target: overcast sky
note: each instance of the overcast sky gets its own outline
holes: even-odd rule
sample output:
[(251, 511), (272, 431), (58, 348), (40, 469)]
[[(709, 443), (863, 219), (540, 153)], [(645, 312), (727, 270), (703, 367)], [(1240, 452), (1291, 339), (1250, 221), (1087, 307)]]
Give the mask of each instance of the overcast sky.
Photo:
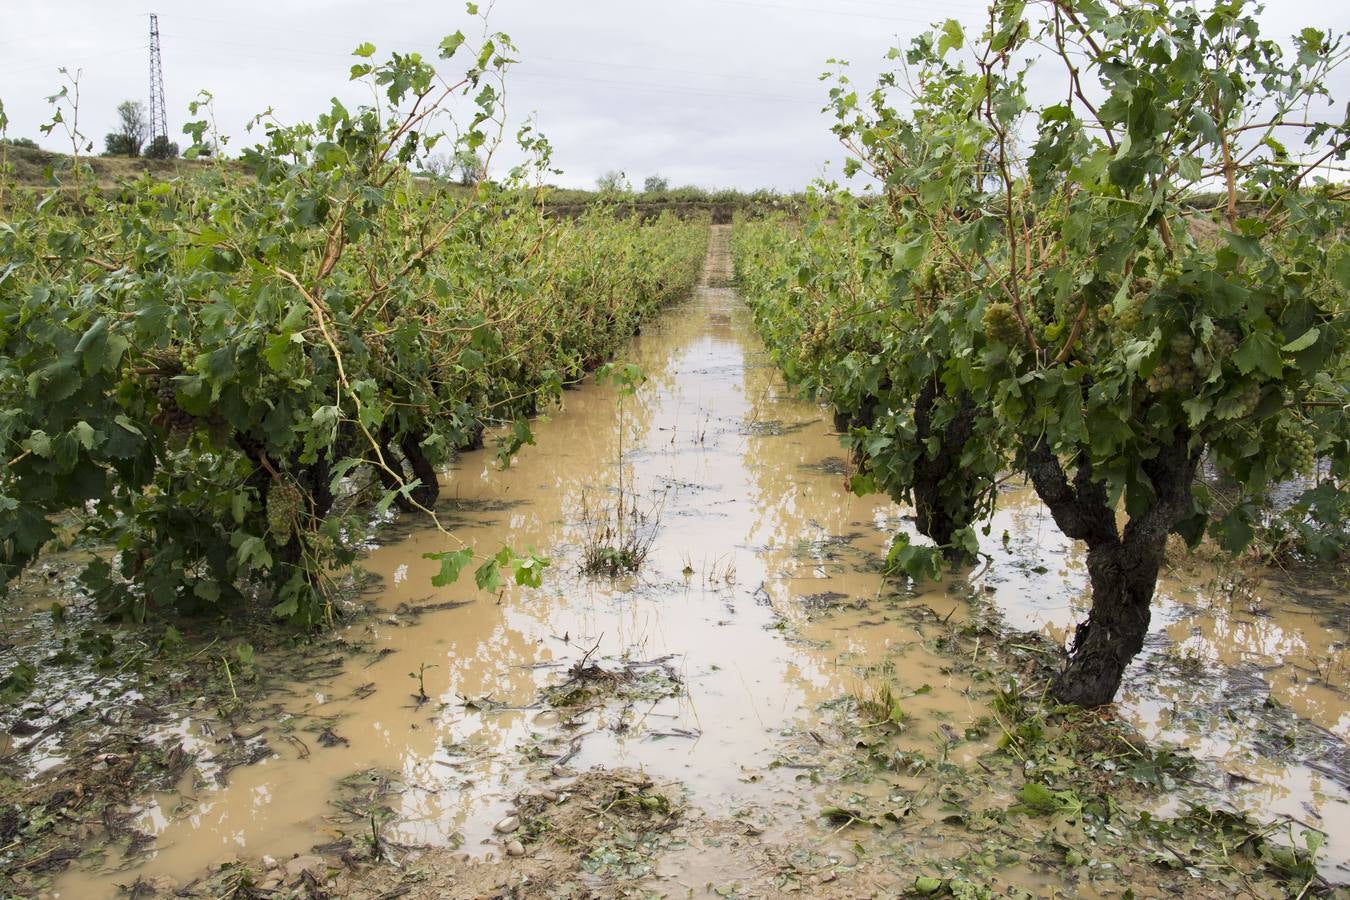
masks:
[[(522, 60), (508, 79), (510, 109), (515, 117), (532, 111), (556, 149), (561, 185), (588, 187), (607, 169), (623, 170), (636, 185), (650, 174), (663, 174), (675, 185), (796, 190), (822, 174), (837, 175), (842, 154), (821, 111), (827, 88), (817, 78), (831, 56), (851, 60), (858, 84), (870, 84), (889, 45), (908, 40), (930, 22), (954, 17), (978, 31), (985, 4), (971, 0), (496, 0), (491, 24), (514, 38)], [(375, 43), (380, 53), (417, 50), (433, 58), (439, 38), (458, 29), (478, 33), (460, 0), (239, 0), (228, 5), (159, 0), (0, 0), (0, 96), (11, 119), (10, 135), (32, 137), (53, 150), (69, 147), (37, 130), (51, 115), (45, 97), (61, 87), (58, 67), (82, 70), (80, 127), (100, 151), (120, 100), (148, 98), (148, 8), (159, 14), (171, 136), (178, 140), (188, 101), (203, 87), (215, 93), (220, 127), (233, 137), (230, 152), (252, 142), (243, 124), (270, 105), (284, 121), (308, 120), (324, 109), (332, 96), (359, 103), (363, 94), (347, 81), (351, 50), (363, 40)], [(1283, 37), (1305, 25), (1350, 31), (1350, 1), (1275, 0), (1263, 18), (1268, 33)], [(1340, 71), (1331, 90), (1342, 104), (1350, 97), (1350, 72)]]

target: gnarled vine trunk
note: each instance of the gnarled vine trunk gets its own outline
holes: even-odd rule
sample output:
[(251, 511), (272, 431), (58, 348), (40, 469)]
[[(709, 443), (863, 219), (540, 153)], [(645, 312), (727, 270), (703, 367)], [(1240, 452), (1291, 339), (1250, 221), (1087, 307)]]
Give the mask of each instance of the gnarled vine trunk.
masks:
[(960, 475), (960, 459), (974, 428), (977, 410), (971, 395), (964, 391), (957, 399), (957, 411), (941, 431), (941, 447), (936, 455), (930, 454), (925, 444), (934, 431), (932, 419), (941, 391), (937, 376), (926, 382), (915, 403), (916, 439), (923, 448), (914, 465), (913, 493), (917, 530), (942, 547), (949, 561), (961, 562), (965, 554), (952, 544), (956, 532), (969, 524), (975, 513), (971, 492), (962, 489), (951, 480)]
[[(439, 497), (439, 482), (435, 468), (426, 457), (421, 448), (422, 432), (410, 432), (403, 435), (397, 444), (402, 459), (392, 452), (393, 436), (386, 431), (380, 435), (381, 448), (380, 454), (389, 470), (376, 464), (375, 469), (384, 488), (390, 491), (400, 491), (395, 497), (395, 505), (405, 512), (412, 512), (431, 507)], [(413, 480), (420, 482), (405, 496), (400, 489)], [(411, 470), (411, 478), (403, 467), (404, 461)]]
[(1151, 606), (1162, 552), (1152, 553), (1149, 548), (1131, 547), (1121, 541), (1089, 548), (1087, 563), (1091, 585), (1092, 605), (1088, 619), (1077, 628), (1068, 664), (1052, 685), (1051, 694), (1060, 702), (1089, 707), (1111, 702), (1118, 690), (1125, 670), (1141, 649), (1151, 621)]
[[(969, 490), (960, 468), (960, 460), (980, 412), (970, 394), (964, 391), (957, 400), (957, 411), (940, 429), (935, 427), (933, 420), (940, 399), (945, 397), (940, 380), (935, 376), (926, 381), (914, 401), (915, 440), (921, 449), (914, 464), (911, 493), (916, 513), (916, 530), (942, 547), (948, 560), (955, 563), (964, 561), (964, 552), (952, 544), (957, 531), (969, 525), (976, 513), (975, 498), (979, 490)], [(858, 410), (851, 414), (837, 410), (834, 414), (835, 429), (842, 432), (854, 427), (870, 428), (874, 424), (881, 402), (875, 397), (867, 397)], [(940, 447), (935, 455), (927, 451), (927, 442), (936, 432), (940, 438)], [(861, 467), (865, 463), (861, 450), (854, 449), (854, 462)], [(878, 393), (892, 389), (889, 379), (882, 379)]]
[(422, 449), (420, 442), (426, 438), (425, 432), (405, 433), (398, 445), (414, 476), (420, 483), (411, 492), (414, 500), (423, 507), (431, 508), (439, 497), (439, 480), (437, 470), (428, 459)]
[(1092, 604), (1087, 620), (1078, 626), (1066, 666), (1051, 686), (1051, 695), (1060, 702), (1089, 707), (1111, 703), (1116, 694), (1127, 666), (1142, 648), (1151, 620), (1151, 604), (1168, 534), (1191, 510), (1191, 483), (1199, 462), (1199, 452), (1189, 447), (1189, 434), (1182, 433), (1141, 466), (1153, 489), (1152, 501), (1143, 512), (1131, 517), (1122, 532), (1117, 526), (1115, 513), (1102, 483), (1094, 479), (1087, 452), (1079, 453), (1071, 485), (1059, 460), (1043, 437), (1026, 448), (1026, 468), (1035, 488), (1066, 536), (1087, 542)]

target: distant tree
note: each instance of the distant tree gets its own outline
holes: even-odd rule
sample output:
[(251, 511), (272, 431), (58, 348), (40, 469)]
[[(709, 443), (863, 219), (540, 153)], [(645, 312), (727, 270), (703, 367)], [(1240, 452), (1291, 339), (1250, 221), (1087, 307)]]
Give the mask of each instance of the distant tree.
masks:
[(420, 164), (422, 170), (431, 175), (439, 177), (450, 177), (453, 170), (453, 161), (451, 157), (442, 153), (428, 155)]
[(118, 105), (117, 112), (119, 121), (117, 130), (105, 135), (105, 155), (124, 155), (130, 157), (137, 157), (151, 133), (144, 106), (140, 102), (128, 100)]
[(462, 185), (469, 186), (481, 181), (485, 174), (485, 161), (473, 151), (461, 148), (452, 155), (439, 153), (430, 155), (421, 161), (421, 168), (427, 173), (439, 178), (453, 179)]
[(603, 193), (625, 193), (632, 189), (626, 176), (622, 171), (610, 170), (596, 180), (597, 190)]
[(667, 191), (669, 187), (669, 180), (665, 177), (658, 174), (648, 176), (644, 181), (642, 190), (646, 193), (663, 193)]
[(455, 154), (453, 160), (454, 169), (458, 172), (460, 184), (466, 186), (474, 185), (483, 179), (485, 172), (485, 162), (476, 152), (466, 149), (460, 149)]
[(105, 137), (105, 156), (125, 156), (134, 157), (139, 155), (139, 148), (134, 146), (126, 136), (115, 132), (110, 132)]
[(0, 142), (14, 147), (30, 149), (38, 149), (38, 144), (30, 138), (18, 137), (19, 138), (0, 139)]
[(179, 145), (171, 141), (164, 135), (157, 135), (144, 150), (144, 157), (152, 159), (173, 159), (179, 157)]

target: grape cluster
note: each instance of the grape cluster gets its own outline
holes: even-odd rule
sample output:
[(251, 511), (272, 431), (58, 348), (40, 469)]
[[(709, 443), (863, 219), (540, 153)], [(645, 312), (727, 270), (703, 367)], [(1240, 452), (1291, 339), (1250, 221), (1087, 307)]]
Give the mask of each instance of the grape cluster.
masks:
[(1194, 350), (1195, 344), (1194, 338), (1188, 333), (1183, 331), (1173, 334), (1169, 341), (1169, 346), (1175, 356), (1180, 357), (1189, 357)]
[(956, 288), (957, 282), (954, 272), (946, 265), (935, 267), (932, 276), (933, 289), (940, 297), (950, 293)]
[(314, 531), (305, 535), (305, 539), (309, 546), (317, 553), (326, 555), (335, 552), (337, 548), (337, 543), (331, 536), (321, 531)]
[(1192, 356), (1195, 346), (1194, 338), (1188, 333), (1183, 331), (1172, 335), (1168, 343), (1169, 354), (1167, 359), (1159, 364), (1154, 370), (1147, 381), (1147, 389), (1154, 394), (1161, 394), (1171, 390), (1189, 390), (1195, 387), (1198, 382), (1198, 375)]
[(1046, 338), (1046, 320), (1033, 308), (1028, 314), (1024, 316), (1028, 329), (1033, 337), (1039, 342), (1045, 342)]
[(299, 521), (303, 499), (298, 486), (292, 481), (283, 477), (276, 477), (270, 484), (266, 498), (266, 512), (269, 532), (281, 540), (287, 540)]
[(808, 331), (804, 332), (804, 337), (802, 350), (805, 358), (809, 359), (822, 355), (828, 345), (830, 329), (825, 320), (818, 320)]
[(1052, 298), (1047, 294), (1042, 293), (1036, 299), (1031, 316), (1028, 317), (1028, 323), (1030, 326), (1032, 315), (1043, 324), (1057, 320), (1055, 304)]
[(1013, 346), (1021, 344), (1023, 339), (1022, 331), (1011, 305), (1005, 302), (995, 302), (988, 305), (983, 316), (983, 326), (986, 333), (991, 339)]
[(1211, 338), (1210, 343), (1210, 348), (1215, 358), (1222, 360), (1228, 358), (1236, 351), (1238, 342), (1233, 333), (1223, 328), (1217, 328)]
[(176, 361), (161, 360), (157, 362), (156, 369), (146, 376), (146, 383), (155, 396), (155, 401), (158, 411), (154, 418), (155, 423), (167, 431), (180, 434), (192, 431), (195, 419), (178, 404), (172, 379), (181, 370)]
[(1282, 427), (1280, 436), (1283, 451), (1293, 471), (1302, 474), (1309, 474), (1314, 470), (1315, 462), (1315, 440), (1305, 429), (1296, 429), (1292, 427)]
[(1125, 331), (1133, 331), (1138, 328), (1141, 321), (1142, 300), (1136, 300), (1123, 310), (1117, 316), (1117, 321), (1121, 329)]
[(1232, 414), (1231, 418), (1243, 418), (1254, 413), (1260, 403), (1262, 394), (1260, 385), (1254, 382), (1248, 382), (1240, 395), (1236, 397), (1237, 410)]
[(1147, 389), (1154, 394), (1161, 394), (1171, 390), (1187, 390), (1193, 388), (1196, 382), (1196, 372), (1186, 359), (1173, 358), (1173, 360), (1159, 364), (1150, 376), (1147, 382)]

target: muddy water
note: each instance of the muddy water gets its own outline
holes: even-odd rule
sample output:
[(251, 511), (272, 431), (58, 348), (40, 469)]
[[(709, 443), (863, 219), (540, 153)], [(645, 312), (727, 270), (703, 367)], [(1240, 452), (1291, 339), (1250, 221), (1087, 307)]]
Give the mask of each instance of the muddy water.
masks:
[[(536, 442), (502, 471), (489, 451), (466, 454), (443, 475), (443, 510), (458, 536), (483, 550), (533, 547), (553, 560), (542, 589), (505, 588), (498, 596), (475, 592), (470, 581), (440, 590), (429, 585), (436, 566), (422, 555), (448, 547), (435, 530), (417, 530), (372, 552), (365, 566), (382, 579), (376, 600), (387, 613), (350, 629), (349, 640), (370, 647), (328, 683), (303, 685), (271, 727), (276, 757), (232, 771), (222, 788), (208, 778), (147, 807), (139, 826), (157, 835), (156, 850), (138, 871), (186, 878), (228, 854), (288, 855), (337, 835), (341, 817), (332, 803), (339, 780), (369, 769), (388, 771), (405, 786), (382, 832), (387, 839), (493, 851), (492, 826), (523, 787), (552, 780), (556, 757), (571, 753), (568, 768), (627, 765), (687, 784), (691, 802), (715, 814), (749, 817), (772, 834), (813, 829), (829, 792), (803, 785), (827, 702), (886, 678), (902, 693), (930, 689), (905, 700), (914, 749), (930, 750), (943, 740), (939, 725), (961, 730), (986, 712), (926, 646), (919, 607), (959, 620), (967, 614), (964, 579), (912, 596), (883, 591), (875, 566), (894, 532), (912, 527), (900, 507), (844, 492), (845, 461), (821, 409), (791, 396), (766, 357), (744, 307), (728, 287), (727, 232), (717, 228), (703, 282), (693, 297), (650, 324), (624, 359), (641, 365), (650, 380), (622, 404), (612, 387), (589, 385), (566, 393), (564, 407), (534, 424)], [(1133, 669), (1121, 710), (1148, 734), (1191, 746), (1232, 776), (1249, 808), (1291, 813), (1330, 832), (1333, 861), (1350, 861), (1350, 796), (1333, 774), (1345, 768), (1266, 753), (1251, 729), (1220, 718), (1235, 676), (1253, 697), (1271, 696), (1343, 755), (1350, 719), (1344, 691), (1344, 635), (1292, 588), (1221, 589), (1211, 574), (1179, 572), (1167, 581), (1147, 662)], [(974, 575), (1013, 626), (1063, 633), (1080, 614), (1085, 589), (1081, 558), (1027, 491), (1011, 490), (986, 543), (993, 562)], [(580, 574), (585, 506), (613, 500), (620, 476), (643, 510), (659, 509), (659, 530), (640, 574), (615, 581)], [(620, 699), (586, 712), (553, 711), (539, 700), (581, 658), (625, 679)], [(103, 896), (135, 874), (87, 871), (68, 874), (61, 884), (63, 896)], [(166, 738), (209, 749), (212, 722), (185, 717)], [(472, 600), (458, 607), (414, 615), (410, 606)], [(972, 756), (988, 747), (972, 740), (952, 752)], [(429, 702), (416, 702), (420, 672)], [(317, 741), (318, 724), (338, 740)]]
[[(1350, 875), (1350, 623), (1347, 614), (1350, 574), (1344, 572), (1286, 573), (1222, 559), (1189, 558), (1169, 546), (1169, 560), (1159, 580), (1151, 629), (1143, 653), (1127, 672), (1116, 708), (1149, 739), (1181, 746), (1213, 767), (1207, 782), (1232, 792), (1225, 798), (1236, 807), (1261, 816), (1282, 816), (1328, 833), (1323, 875), (1343, 883)], [(1065, 539), (1034, 495), (1023, 488), (1007, 492), (993, 521), (992, 537), (1010, 536), (981, 580), (997, 586), (997, 601), (1005, 623), (1013, 629), (1040, 630), (1067, 642), (1075, 624), (1087, 616), (1088, 591), (1084, 548)], [(1193, 799), (1214, 802), (1202, 792)], [(1162, 809), (1175, 809), (1186, 796)]]

